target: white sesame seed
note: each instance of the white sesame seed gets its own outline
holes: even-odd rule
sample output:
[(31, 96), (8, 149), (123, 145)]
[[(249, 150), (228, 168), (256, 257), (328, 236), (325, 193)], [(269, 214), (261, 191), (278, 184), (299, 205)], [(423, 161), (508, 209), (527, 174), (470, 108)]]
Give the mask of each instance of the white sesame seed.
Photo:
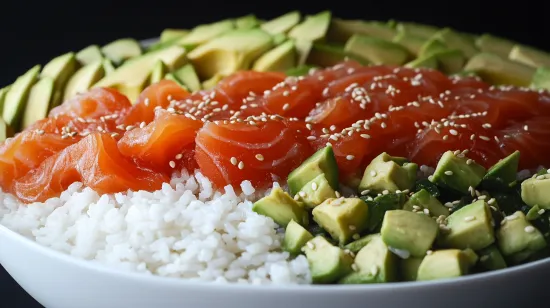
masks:
[(230, 161), (232, 165), (237, 165), (238, 162), (236, 158), (235, 157), (231, 157), (230, 160)]
[(530, 233), (531, 233), (535, 232), (535, 228), (532, 226), (527, 226), (524, 228), (525, 232)]
[(257, 160), (262, 161), (264, 160), (264, 156), (261, 154), (256, 154), (255, 157)]
[(244, 167), (244, 162), (242, 161), (241, 160), (238, 164), (238, 168), (242, 170)]
[(352, 159), (353, 161), (354, 157), (353, 155), (348, 155), (347, 154), (346, 159), (351, 161)]
[(522, 128), (526, 131), (528, 131), (528, 125), (526, 125)]
[(471, 221), (475, 220), (477, 218), (474, 216), (468, 216), (464, 218), (464, 221), (468, 222)]
[(430, 213), (429, 209), (426, 208), (422, 211), (427, 215), (431, 214)]
[(370, 137), (370, 135), (366, 134), (362, 134), (359, 136), (365, 139), (369, 139)]
[(362, 190), (360, 194), (364, 196), (365, 195), (366, 195), (371, 191), (369, 190), (363, 190), (363, 192)]
[(377, 175), (377, 172), (373, 170), (373, 171), (370, 172), (370, 174), (373, 178), (374, 177)]
[(169, 164), (169, 165), (171, 168), (175, 168), (176, 164), (174, 161), (170, 161)]
[(433, 254), (433, 251), (432, 250), (428, 250), (427, 249), (426, 254), (429, 255)]
[(456, 130), (452, 129), (450, 129), (449, 132), (450, 134), (455, 136), (459, 134), (458, 133)]
[(287, 110), (289, 109), (290, 105), (287, 103), (285, 103), (282, 108), (282, 109), (286, 111)]
[(489, 141), (491, 139), (489, 137), (485, 136), (479, 136), (479, 138), (485, 141)]
[(335, 194), (338, 199), (339, 197), (340, 199), (341, 195), (339, 191), (335, 191)]
[(318, 187), (317, 183), (313, 182), (311, 185), (311, 189), (314, 191), (315, 191), (319, 188)]
[(453, 172), (451, 171), (446, 171), (444, 172), (445, 174), (446, 175), (450, 176), (453, 175)]

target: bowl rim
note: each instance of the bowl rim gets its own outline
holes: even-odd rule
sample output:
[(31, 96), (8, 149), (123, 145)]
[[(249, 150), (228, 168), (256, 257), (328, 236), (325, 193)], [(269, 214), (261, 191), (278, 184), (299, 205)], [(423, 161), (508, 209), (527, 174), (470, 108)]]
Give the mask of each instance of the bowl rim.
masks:
[[(232, 283), (219, 283), (204, 281), (198, 281), (181, 278), (160, 276), (116, 269), (92, 260), (81, 259), (42, 245), (5, 226), (0, 223), (0, 236), (5, 236), (15, 242), (19, 243), (35, 253), (63, 262), (100, 274), (115, 276), (124, 279), (130, 279), (145, 283), (153, 283), (159, 285), (168, 285), (172, 287), (203, 287), (221, 291), (255, 291), (275, 293), (285, 292), (283, 293), (294, 292), (306, 293), (347, 292), (384, 291), (393, 290), (397, 291), (405, 289), (412, 290), (433, 287), (451, 287), (457, 285), (470, 283), (476, 281), (502, 278), (503, 276), (539, 267), (550, 267), (550, 257), (535, 261), (498, 270), (473, 274), (455, 278), (427, 281), (396, 282), (372, 284), (348, 284), (344, 285), (332, 284), (321, 285), (305, 284), (279, 284), (263, 285)], [(160, 38), (151, 38), (140, 40), (140, 44), (145, 48), (157, 42)]]

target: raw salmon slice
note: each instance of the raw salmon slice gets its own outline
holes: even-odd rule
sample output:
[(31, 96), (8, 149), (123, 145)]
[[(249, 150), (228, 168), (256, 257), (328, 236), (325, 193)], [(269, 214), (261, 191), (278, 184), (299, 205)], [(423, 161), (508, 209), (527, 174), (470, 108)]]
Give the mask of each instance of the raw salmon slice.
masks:
[(159, 189), (163, 183), (168, 181), (169, 177), (147, 170), (138, 167), (119, 152), (116, 141), (109, 134), (93, 133), (80, 141), (47, 158), (36, 168), (14, 182), (14, 192), (17, 197), (24, 202), (43, 202), (49, 198), (57, 196), (75, 182), (80, 182), (101, 194), (121, 192), (130, 190), (146, 190), (150, 191)]
[(186, 166), (190, 161), (182, 160), (183, 156), (187, 151), (191, 150), (194, 143), (197, 130), (203, 126), (201, 121), (191, 119), (182, 115), (178, 115), (161, 109), (157, 110), (155, 118), (150, 124), (141, 128), (136, 128), (127, 132), (120, 140), (118, 144), (118, 148), (122, 154), (137, 161), (139, 165), (169, 174), (171, 174), (178, 163), (180, 170), (182, 166), (186, 168), (194, 166)]
[(112, 116), (113, 114), (120, 115), (126, 112), (131, 106), (131, 104), (127, 97), (114, 89), (108, 88), (93, 88), (87, 92), (77, 95), (51, 110), (48, 117), (55, 117), (63, 115), (70, 116), (71, 118), (94, 119), (99, 119), (106, 116)]

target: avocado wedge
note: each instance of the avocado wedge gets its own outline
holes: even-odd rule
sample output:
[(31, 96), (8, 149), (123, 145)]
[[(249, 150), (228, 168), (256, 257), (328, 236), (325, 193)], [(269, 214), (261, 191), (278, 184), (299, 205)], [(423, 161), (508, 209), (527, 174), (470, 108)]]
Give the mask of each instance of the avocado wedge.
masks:
[(43, 119), (47, 116), (50, 109), (51, 104), (55, 94), (55, 80), (50, 77), (43, 77), (31, 88), (26, 107), (23, 117), (22, 124), (22, 130), (33, 124), (37, 121)]
[(181, 84), (185, 86), (189, 91), (194, 92), (201, 90), (202, 86), (194, 68), (191, 64), (187, 64), (175, 71), (173, 73), (174, 78)]
[(11, 86), (8, 86), (1, 89), (0, 90), (0, 111), (2, 111), (4, 107), (5, 98), (8, 91), (10, 87)]
[(263, 30), (273, 35), (286, 33), (300, 22), (301, 16), (300, 11), (293, 11), (288, 13), (271, 20), (264, 23), (260, 26)]
[(76, 56), (77, 61), (83, 66), (93, 63), (102, 59), (103, 59), (103, 55), (99, 46), (97, 45), (90, 45), (77, 53)]
[(19, 129), (21, 123), (21, 119), (25, 109), (30, 90), (38, 78), (41, 67), (40, 65), (36, 65), (21, 76), (13, 83), (7, 93), (4, 101), (3, 118), (6, 123), (15, 130)]
[(125, 39), (120, 39), (103, 46), (101, 50), (104, 55), (109, 59), (116, 65), (120, 65), (126, 60), (142, 55), (142, 50), (140, 45), (135, 39), (127, 38), (123, 38)]
[(181, 29), (176, 29), (168, 28), (164, 30), (163, 30), (160, 36), (159, 42), (161, 43), (165, 43), (177, 39), (181, 38), (186, 35), (190, 32), (189, 30)]
[(14, 133), (13, 134), (13, 129), (8, 125), (7, 124), (4, 120), (0, 118), (0, 142), (2, 142), (6, 140), (8, 138), (13, 137)]
[(70, 99), (76, 95), (80, 93), (84, 92), (90, 89), (94, 83), (101, 79), (104, 75), (104, 71), (102, 61), (98, 61), (87, 65), (78, 70), (72, 77), (69, 81), (65, 89), (63, 99), (65, 101)]

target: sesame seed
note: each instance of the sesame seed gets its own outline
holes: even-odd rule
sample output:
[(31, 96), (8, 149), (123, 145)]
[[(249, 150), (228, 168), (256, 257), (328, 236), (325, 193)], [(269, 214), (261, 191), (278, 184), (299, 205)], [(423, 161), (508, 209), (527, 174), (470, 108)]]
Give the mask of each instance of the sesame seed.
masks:
[(538, 180), (541, 180), (545, 179), (545, 176), (543, 175), (540, 175), (536, 176), (537, 181)]
[(446, 171), (444, 172), (445, 174), (446, 175), (450, 176), (453, 175), (453, 172), (451, 171)]
[(309, 136), (305, 139), (312, 141), (310, 140), (316, 140), (316, 137), (314, 136)]
[(115, 132), (116, 133), (112, 133), (111, 136), (111, 137), (115, 138), (119, 136), (119, 134)]
[(306, 244), (308, 248), (313, 249), (311, 250), (315, 249), (315, 245), (311, 242), (307, 242), (307, 244)]
[(545, 209), (540, 209), (537, 213), (540, 215), (544, 214), (545, 213)]
[(384, 190), (383, 189), (382, 194), (385, 195), (389, 194), (389, 190)]
[(469, 222), (474, 220), (477, 218), (474, 216), (468, 216), (464, 218), (464, 221)]
[(473, 160), (471, 159), (467, 159), (466, 164), (469, 165), (473, 163)]
[(289, 109), (290, 105), (287, 103), (285, 103), (282, 108), (282, 109), (286, 111), (287, 110)]
[(387, 126), (385, 122), (383, 122), (380, 124), (381, 128), (386, 128)]
[(305, 197), (306, 195), (307, 194), (303, 191), (298, 192), (298, 195), (301, 197)]
[(351, 161), (352, 159), (353, 161), (354, 157), (353, 155), (348, 155), (347, 154), (346, 159)]
[(524, 231), (528, 233), (532, 233), (535, 232), (535, 228), (532, 226), (526, 226), (524, 229)]
[(470, 136), (470, 140), (474, 140), (475, 138), (475, 134), (473, 134)]
[(169, 164), (169, 165), (171, 168), (175, 168), (176, 164), (174, 161), (170, 161)]
[(176, 160), (180, 160), (183, 156), (183, 154), (179, 153), (181, 154), (177, 154), (175, 157)]
[(237, 165), (238, 162), (236, 158), (235, 157), (231, 157), (230, 160), (230, 161), (232, 165)]
[(242, 170), (244, 168), (244, 164), (241, 160), (238, 164), (238, 168)]
[(528, 125), (526, 125), (522, 128), (526, 131), (528, 131)]
[(371, 190), (363, 190), (363, 192), (362, 190), (360, 194), (364, 196), (368, 194), (370, 191)]
[(314, 191), (316, 191), (318, 187), (317, 183), (313, 182), (311, 185), (311, 189)]
[(340, 192), (336, 191), (335, 190), (335, 194), (337, 198), (340, 198), (341, 196)]
[(430, 213), (429, 209), (426, 208), (422, 211), (427, 215), (431, 214)]
[(485, 141), (489, 141), (491, 139), (489, 137), (485, 136), (479, 136), (479, 139), (481, 139)]
[(365, 139), (369, 139), (370, 137), (370, 135), (366, 134), (362, 134), (359, 136)]
[(264, 160), (264, 156), (261, 154), (256, 154), (255, 157), (257, 160), (262, 161)]
[(494, 204), (496, 201), (496, 199), (494, 198), (492, 198), (490, 199), (486, 202), (490, 205)]
[(429, 255), (433, 254), (433, 251), (432, 250), (428, 250), (427, 249), (426, 254)]
[(456, 135), (454, 136), (458, 135), (458, 132), (456, 130), (452, 129), (450, 129), (449, 132), (451, 135)]
[(374, 177), (377, 175), (377, 172), (373, 170), (373, 171), (370, 172), (370, 174), (373, 178)]
[(489, 256), (488, 255), (484, 255), (480, 257), (480, 261), (483, 262), (487, 261), (489, 258)]

